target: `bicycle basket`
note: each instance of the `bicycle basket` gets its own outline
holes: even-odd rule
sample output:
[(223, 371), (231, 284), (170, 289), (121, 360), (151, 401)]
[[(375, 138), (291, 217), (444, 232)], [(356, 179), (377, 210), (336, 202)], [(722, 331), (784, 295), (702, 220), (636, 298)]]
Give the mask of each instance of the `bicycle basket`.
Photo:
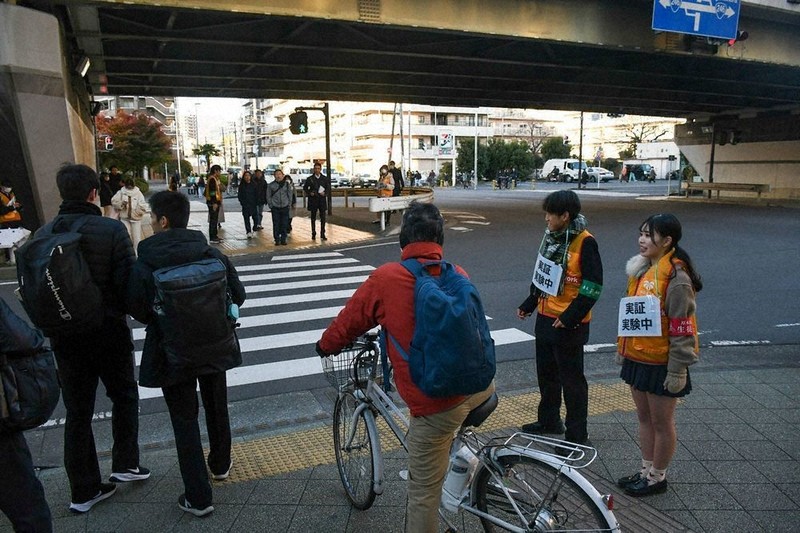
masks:
[(365, 343), (357, 343), (342, 351), (339, 355), (322, 358), (322, 369), (326, 378), (332, 386), (338, 390), (350, 390), (366, 387), (368, 379), (372, 376), (380, 376), (381, 369), (379, 352), (371, 344)]

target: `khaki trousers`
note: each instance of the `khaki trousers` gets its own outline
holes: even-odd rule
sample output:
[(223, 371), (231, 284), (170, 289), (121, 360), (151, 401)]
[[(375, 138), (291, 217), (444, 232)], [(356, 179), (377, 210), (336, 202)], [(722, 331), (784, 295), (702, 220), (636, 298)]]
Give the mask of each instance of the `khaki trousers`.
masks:
[(486, 390), (468, 397), (465, 401), (449, 410), (431, 415), (411, 418), (407, 439), (409, 462), (408, 496), (406, 514), (406, 533), (436, 533), (438, 529), (438, 512), (442, 487), (449, 463), (449, 454), (454, 435), (470, 411), (485, 401), (494, 391), (495, 385), (494, 381)]

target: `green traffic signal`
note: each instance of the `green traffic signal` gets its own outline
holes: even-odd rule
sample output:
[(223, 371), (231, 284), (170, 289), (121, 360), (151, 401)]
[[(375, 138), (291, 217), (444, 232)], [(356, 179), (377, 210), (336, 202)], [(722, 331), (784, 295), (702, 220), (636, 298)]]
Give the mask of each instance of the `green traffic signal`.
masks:
[(290, 129), (291, 133), (296, 134), (303, 134), (307, 133), (308, 129), (307, 120), (307, 114), (302, 111), (297, 111), (289, 115), (290, 121)]

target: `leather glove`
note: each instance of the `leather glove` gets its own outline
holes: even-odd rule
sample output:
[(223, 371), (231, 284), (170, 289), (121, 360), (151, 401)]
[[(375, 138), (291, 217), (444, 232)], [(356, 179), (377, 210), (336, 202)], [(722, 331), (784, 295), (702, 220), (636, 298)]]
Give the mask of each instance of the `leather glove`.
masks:
[(325, 358), (329, 357), (330, 354), (325, 353), (321, 348), (320, 345), (320, 341), (317, 341), (315, 345), (315, 349), (320, 358)]
[(682, 372), (674, 372), (668, 371), (667, 376), (663, 385), (669, 392), (674, 394), (680, 392), (685, 388), (687, 380), (687, 374), (685, 370)]
[(620, 366), (624, 364), (625, 358), (625, 357), (618, 353), (615, 356), (615, 363)]

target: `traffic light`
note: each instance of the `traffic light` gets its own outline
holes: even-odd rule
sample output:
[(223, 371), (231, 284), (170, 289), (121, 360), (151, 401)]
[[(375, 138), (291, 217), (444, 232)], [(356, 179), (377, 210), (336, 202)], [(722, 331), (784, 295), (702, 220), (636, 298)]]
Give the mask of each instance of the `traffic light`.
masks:
[(112, 151), (114, 147), (113, 140), (114, 139), (110, 136), (105, 136), (104, 139), (104, 147), (106, 151)]
[(307, 114), (302, 111), (297, 111), (289, 115), (290, 121), (290, 129), (291, 133), (296, 134), (303, 134), (307, 133), (308, 129), (307, 120)]

